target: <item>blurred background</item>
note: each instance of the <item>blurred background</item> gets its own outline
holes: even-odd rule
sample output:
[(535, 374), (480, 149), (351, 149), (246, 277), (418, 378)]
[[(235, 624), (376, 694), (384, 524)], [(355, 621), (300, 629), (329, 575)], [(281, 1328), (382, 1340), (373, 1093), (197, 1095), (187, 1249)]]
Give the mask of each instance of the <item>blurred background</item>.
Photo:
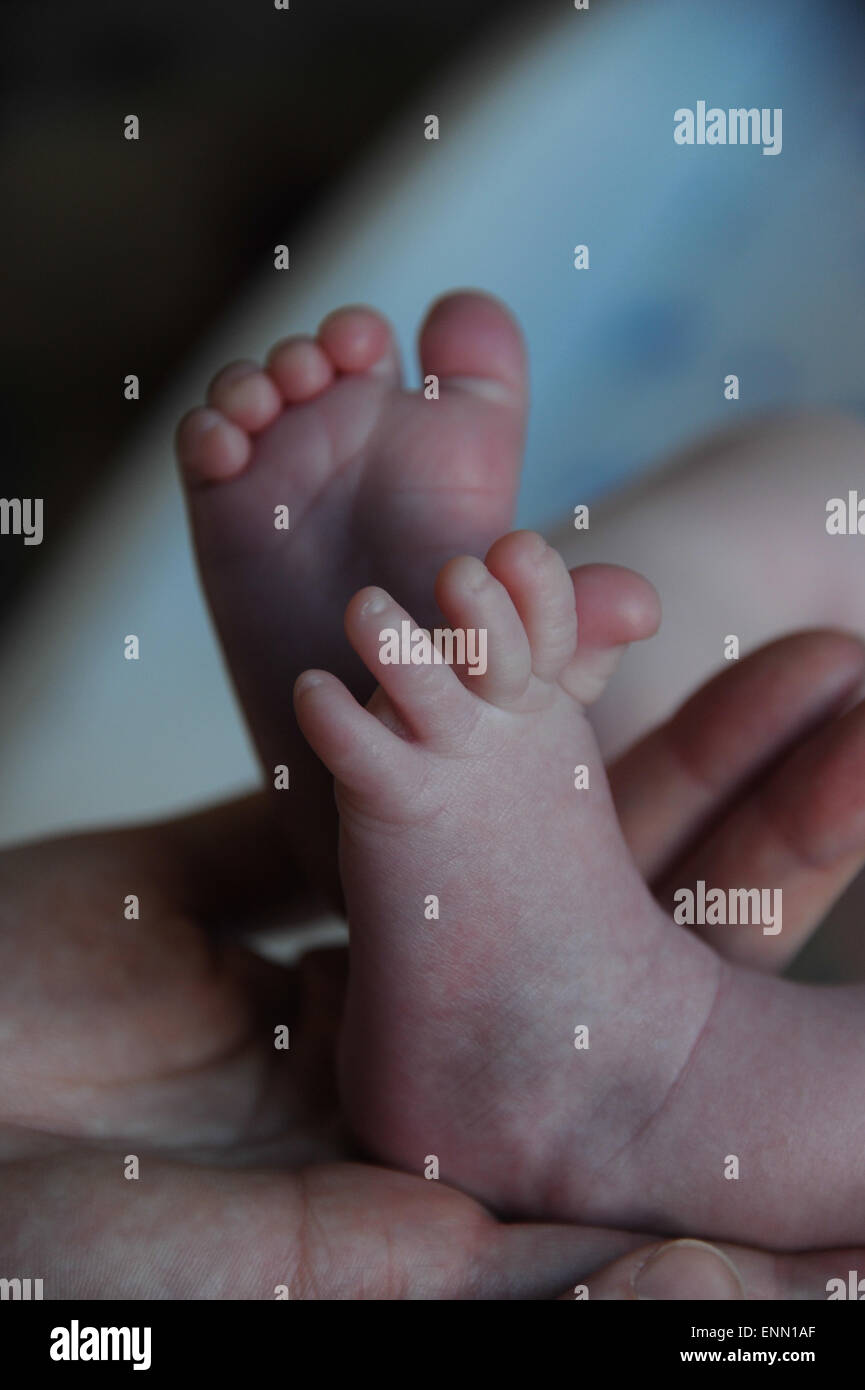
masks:
[[(118, 449), (138, 422), (116, 385), (128, 369), (140, 375), (145, 398), (151, 405), (191, 347), (261, 265), (268, 249), (312, 216), (324, 193), (358, 160), (427, 75), (516, 6), (496, 0), (443, 0), (407, 16), (401, 0), (376, 0), (370, 5), (294, 0), (289, 14), (275, 12), (271, 0), (210, 0), (205, 9), (190, 0), (148, 0), (140, 7), (115, 1), (6, 0), (0, 22), (5, 117), (0, 148), (0, 177), (5, 192), (0, 244), (7, 273), (0, 408), (11, 445), (4, 457), (4, 495), (46, 497), (52, 515), (68, 523), (116, 465)], [(61, 532), (53, 525), (41, 550), (22, 558), (20, 546), (0, 548), (1, 623), (21, 582), (51, 556)], [(138, 145), (122, 139), (123, 116), (138, 113), (144, 130)]]
[[(519, 522), (546, 526), (657, 461), (698, 432), (769, 407), (827, 403), (865, 411), (863, 328), (865, 321), (865, 22), (859, 5), (841, 0), (592, 0), (587, 12), (567, 0), (442, 0), (408, 7), (403, 0), (293, 0), (285, 13), (266, 0), (148, 0), (145, 6), (7, 0), (2, 13), (1, 257), (6, 272), (0, 401), (4, 497), (44, 497), (46, 538), (40, 547), (0, 535), (0, 839), (174, 810), (253, 785), (257, 771), (198, 591), (170, 449), (174, 424), (226, 359), (263, 355), (275, 337), (309, 330), (338, 302), (371, 300), (392, 317), (408, 357), (426, 302), (452, 286), (473, 284), (504, 296), (522, 319), (531, 352), (534, 402)], [(758, 148), (678, 148), (672, 138), (674, 109), (708, 105), (783, 108), (783, 153), (765, 158)], [(273, 245), (290, 244), (291, 271), (273, 271)], [(138, 143), (123, 139), (123, 117), (134, 112), (142, 124)], [(741, 401), (723, 400), (725, 373), (741, 376)], [(140, 636), (142, 661), (123, 661), (125, 634)], [(575, 244), (589, 244), (591, 270), (573, 269)], [(441, 140), (423, 140), (426, 114), (440, 116)], [(126, 374), (141, 377), (141, 400), (124, 400)]]

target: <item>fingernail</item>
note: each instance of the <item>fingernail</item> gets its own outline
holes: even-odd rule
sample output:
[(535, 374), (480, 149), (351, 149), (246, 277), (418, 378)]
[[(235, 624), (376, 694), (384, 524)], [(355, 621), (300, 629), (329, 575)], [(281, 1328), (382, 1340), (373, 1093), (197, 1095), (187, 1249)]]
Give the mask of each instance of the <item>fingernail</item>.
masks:
[(683, 1239), (665, 1245), (653, 1253), (632, 1277), (632, 1286), (638, 1299), (647, 1300), (740, 1300), (744, 1298), (744, 1289), (737, 1270), (730, 1260), (718, 1249), (702, 1241)]

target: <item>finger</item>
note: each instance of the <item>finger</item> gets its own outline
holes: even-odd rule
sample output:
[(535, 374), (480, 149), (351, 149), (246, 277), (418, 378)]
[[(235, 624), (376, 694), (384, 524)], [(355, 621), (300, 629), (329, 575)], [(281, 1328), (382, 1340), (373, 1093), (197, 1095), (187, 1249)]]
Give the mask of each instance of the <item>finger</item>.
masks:
[(835, 632), (803, 632), (769, 644), (709, 681), (665, 724), (627, 751), (610, 769), (610, 782), (623, 831), (642, 873), (651, 880), (663, 873), (759, 773), (814, 727), (838, 711), (851, 696), (865, 674), (865, 648), (854, 636)]
[(672, 907), (675, 890), (682, 887), (694, 893), (697, 882), (721, 891), (739, 890), (736, 915), (747, 905), (741, 894), (759, 892), (759, 923), (749, 901), (746, 924), (696, 926), (695, 930), (726, 958), (760, 969), (779, 970), (793, 957), (865, 863), (865, 704), (860, 704), (841, 718), (811, 734), (767, 776), (765, 784), (732, 810), (672, 873), (657, 894), (662, 905)]
[(670, 1300), (742, 1300), (745, 1296), (743, 1281), (735, 1264), (721, 1249), (698, 1240), (685, 1239), (664, 1243), (657, 1243), (630, 1251), (560, 1296), (560, 1301), (575, 1300), (616, 1301)]
[[(235, 1169), (141, 1155), (140, 1183), (117, 1181), (117, 1155), (79, 1151), (29, 1164), (8, 1164), (4, 1171), (4, 1201), (0, 1206), (0, 1246), (10, 1268), (41, 1271), (46, 1299), (274, 1299), (279, 1288), (290, 1300), (551, 1299), (575, 1269), (591, 1268), (620, 1254), (635, 1237), (558, 1225), (501, 1225), (473, 1199), (441, 1183), (367, 1164), (317, 1164), (294, 1174), (277, 1168)], [(81, 1243), (81, 1212), (87, 1213), (87, 1240)]]

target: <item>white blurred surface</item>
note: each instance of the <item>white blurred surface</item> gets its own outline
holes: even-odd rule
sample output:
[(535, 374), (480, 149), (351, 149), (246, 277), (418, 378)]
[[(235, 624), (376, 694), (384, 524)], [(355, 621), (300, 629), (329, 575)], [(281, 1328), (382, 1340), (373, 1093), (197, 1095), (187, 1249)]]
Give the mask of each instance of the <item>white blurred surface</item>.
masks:
[[(865, 240), (865, 105), (861, 93), (862, 27), (850, 8), (791, 0), (702, 4), (673, 0), (556, 13), (489, 42), (404, 114), (390, 142), (353, 178), (317, 225), (292, 242), (290, 272), (264, 271), (256, 290), (229, 314), (168, 397), (135, 406), (146, 425), (83, 529), (69, 539), (64, 560), (29, 599), (0, 655), (0, 836), (5, 842), (49, 830), (160, 814), (250, 787), (258, 774), (199, 593), (170, 449), (174, 423), (225, 360), (264, 354), (274, 338), (311, 328), (339, 302), (373, 301), (393, 318), (409, 362), (417, 324), (429, 299), (456, 285), (474, 285), (497, 292), (515, 308), (530, 342), (534, 401), (520, 523), (543, 525), (637, 471), (697, 431), (765, 406), (831, 402), (862, 407)], [(672, 140), (673, 111), (703, 99), (717, 106), (783, 107), (784, 152), (771, 159), (754, 148), (680, 148)], [(732, 370), (743, 380), (739, 404), (724, 402), (721, 381)], [(130, 632), (141, 638), (141, 661), (123, 660), (123, 638)], [(423, 140), (423, 116), (440, 115), (441, 141)], [(590, 245), (591, 270), (573, 270), (573, 246)]]

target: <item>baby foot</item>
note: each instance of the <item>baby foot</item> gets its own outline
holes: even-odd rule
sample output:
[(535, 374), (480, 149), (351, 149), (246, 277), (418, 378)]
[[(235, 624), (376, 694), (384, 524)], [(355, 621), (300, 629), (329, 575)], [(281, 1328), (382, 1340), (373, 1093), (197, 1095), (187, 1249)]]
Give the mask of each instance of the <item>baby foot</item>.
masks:
[(518, 328), (499, 302), (478, 293), (455, 293), (434, 304), (419, 335), (422, 376), (438, 379), (427, 391), (411, 392), (402, 387), (396, 349), (388, 324), (370, 308), (342, 308), (324, 320), (316, 338), (290, 338), (274, 346), (264, 369), (251, 362), (234, 363), (213, 379), (206, 408), (191, 411), (179, 426), (177, 443), (201, 575), (220, 638), (266, 771), (288, 764), (296, 856), (323, 874), (336, 837), (331, 782), (286, 714), (294, 681), (304, 666), (321, 665), (336, 672), (364, 700), (373, 689), (368, 674), (346, 648), (341, 624), (345, 604), (358, 586), (371, 582), (385, 586), (422, 617), (436, 572), (445, 559), (465, 549), (481, 553), (508, 523), (512, 512), (523, 438), (526, 395), (524, 352)]
[[(342, 1050), (342, 1084), (350, 1118), (364, 1143), (383, 1159), (417, 1171), (434, 1154), (442, 1176), (509, 1212), (617, 1220), (620, 1176), (631, 1141), (663, 1103), (707, 1014), (715, 981), (708, 950), (682, 933), (671, 943), (669, 922), (643, 883), (623, 843), (585, 707), (601, 693), (625, 641), (648, 636), (657, 624), (656, 595), (631, 571), (594, 565), (569, 575), (560, 557), (535, 534), (518, 532), (495, 543), (485, 562), (461, 557), (444, 566), (435, 593), (449, 626), (486, 632), (487, 666), (381, 664), (382, 634), (409, 619), (385, 592), (367, 588), (350, 603), (345, 624), (352, 645), (381, 684), (366, 711), (332, 675), (309, 671), (297, 682), (296, 709), (304, 733), (337, 779), (343, 879), (351, 928), (351, 976)], [(669, 994), (671, 944), (676, 944), (674, 1015)]]

